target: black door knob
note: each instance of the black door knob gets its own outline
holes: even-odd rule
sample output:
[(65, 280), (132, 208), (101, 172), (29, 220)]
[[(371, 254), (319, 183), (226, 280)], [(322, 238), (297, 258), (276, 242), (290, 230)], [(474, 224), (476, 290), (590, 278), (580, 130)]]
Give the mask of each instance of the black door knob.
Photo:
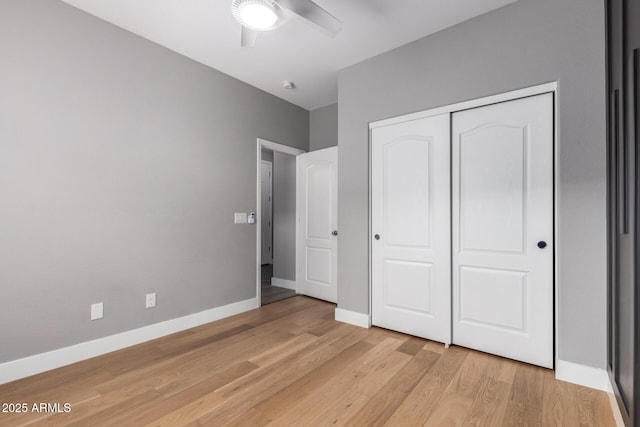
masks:
[(538, 248), (543, 249), (547, 246), (547, 243), (544, 241), (539, 241), (537, 244)]
[(336, 230), (335, 229), (332, 233), (333, 236), (338, 236), (338, 231)]
[(380, 240), (380, 236), (379, 234), (375, 234), (374, 236), (375, 240)]

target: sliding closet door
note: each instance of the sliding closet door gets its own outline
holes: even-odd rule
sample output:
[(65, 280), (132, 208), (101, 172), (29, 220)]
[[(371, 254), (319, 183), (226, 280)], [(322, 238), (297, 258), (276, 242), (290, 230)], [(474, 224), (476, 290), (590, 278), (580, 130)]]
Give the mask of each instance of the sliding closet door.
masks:
[(449, 115), (446, 114), (373, 129), (371, 142), (372, 164), (371, 178), (372, 192), (372, 321), (375, 325), (446, 343), (451, 341), (450, 322), (450, 153)]
[(609, 0), (607, 4), (608, 80), (608, 215), (609, 283), (608, 372), (618, 404), (626, 425), (638, 425), (640, 421), (640, 349), (639, 326), (640, 293), (637, 288), (640, 262), (639, 196), (640, 176), (638, 171), (640, 136), (640, 24), (640, 2), (633, 0)]
[(546, 94), (453, 113), (452, 118), (452, 200), (453, 324), (453, 343), (549, 368), (553, 366), (553, 94)]

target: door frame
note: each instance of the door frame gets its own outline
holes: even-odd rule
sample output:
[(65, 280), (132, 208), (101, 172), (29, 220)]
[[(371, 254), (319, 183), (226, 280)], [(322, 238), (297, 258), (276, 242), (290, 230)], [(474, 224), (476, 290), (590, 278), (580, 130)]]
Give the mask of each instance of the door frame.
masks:
[(554, 243), (553, 264), (553, 292), (554, 334), (553, 341), (554, 367), (557, 379), (570, 374), (570, 372), (563, 373), (566, 368), (567, 372), (571, 367), (558, 367), (559, 356), (558, 352), (559, 348), (558, 341), (559, 337), (558, 324), (559, 315), (558, 304), (559, 275), (556, 266), (559, 265), (558, 255), (561, 242), (559, 238), (559, 222), (558, 201), (559, 191), (557, 178), (559, 171), (558, 161), (559, 157), (559, 138), (558, 101), (559, 95), (558, 82), (550, 82), (538, 85), (443, 106), (404, 115), (376, 121), (369, 123), (369, 145), (368, 153), (369, 171), (368, 190), (369, 232), (368, 241), (369, 279), (369, 306), (368, 325), (372, 326), (372, 216), (373, 212), (372, 207), (372, 129), (443, 114), (450, 114), (460, 111), (547, 93), (553, 94), (553, 184), (553, 239)]
[[(297, 180), (297, 172), (298, 156), (306, 151), (257, 137), (256, 183), (256, 255), (255, 261), (256, 267), (256, 308), (261, 307), (261, 216), (261, 174), (262, 148), (296, 157), (296, 182)], [(295, 281), (296, 293), (298, 293), (297, 276), (297, 267)], [(298, 225), (296, 222), (296, 228), (295, 233), (297, 240), (298, 230)], [(272, 227), (273, 225), (273, 217), (272, 219)]]

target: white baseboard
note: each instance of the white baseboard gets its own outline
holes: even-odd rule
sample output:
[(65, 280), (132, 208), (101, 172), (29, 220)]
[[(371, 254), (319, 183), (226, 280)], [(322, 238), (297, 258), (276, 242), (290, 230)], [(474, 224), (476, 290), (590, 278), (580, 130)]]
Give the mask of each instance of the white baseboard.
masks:
[(293, 290), (297, 291), (296, 282), (291, 280), (283, 279), (272, 277), (271, 280), (271, 285), (280, 287)]
[(587, 366), (561, 360), (558, 360), (556, 366), (556, 379), (603, 391), (609, 391), (610, 387), (609, 380), (606, 370)]
[(74, 363), (174, 333), (257, 308), (257, 298), (246, 300), (207, 310), (182, 317), (161, 322), (140, 328), (55, 350), (7, 362), (0, 364), (0, 384), (6, 383)]
[(365, 328), (370, 328), (371, 324), (370, 315), (366, 314), (355, 312), (339, 308), (335, 308), (335, 320), (346, 323)]

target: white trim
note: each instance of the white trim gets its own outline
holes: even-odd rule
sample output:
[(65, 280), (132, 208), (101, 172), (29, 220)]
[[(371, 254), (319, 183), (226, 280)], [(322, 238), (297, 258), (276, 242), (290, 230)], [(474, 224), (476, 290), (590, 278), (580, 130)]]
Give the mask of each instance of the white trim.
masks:
[(368, 134), (368, 143), (367, 147), (368, 155), (368, 230), (369, 232), (367, 241), (368, 247), (368, 303), (369, 321), (370, 325), (373, 325), (372, 307), (372, 273), (373, 269), (372, 260), (372, 249), (373, 229), (372, 220), (373, 218), (372, 189), (372, 131), (370, 127)]
[(609, 378), (606, 370), (587, 366), (561, 360), (557, 360), (555, 372), (556, 379), (603, 391), (608, 391), (610, 387)]
[(260, 138), (257, 138), (258, 144), (263, 148), (295, 156), (305, 153), (305, 150), (299, 149), (285, 145), (275, 142)]
[(350, 324), (364, 328), (371, 328), (371, 322), (370, 315), (339, 308), (335, 308), (335, 320), (341, 322)]
[(0, 364), (0, 384), (6, 383), (98, 356), (151, 340), (254, 309), (256, 305), (255, 298), (246, 300), (207, 310), (178, 318), (165, 321), (94, 340)]
[[(256, 183), (256, 272), (256, 307), (261, 307), (261, 181), (260, 177), (262, 154), (263, 148), (282, 153), (292, 155), (296, 157), (296, 183), (297, 181), (297, 156), (304, 153), (304, 150), (299, 149), (281, 144), (261, 138), (257, 138), (257, 152)], [(297, 239), (298, 225), (296, 221), (296, 234), (295, 238)], [(296, 209), (296, 219), (298, 215)], [(296, 273), (297, 275), (297, 266)]]
[(553, 277), (554, 283), (554, 333), (555, 351), (554, 358), (557, 367), (560, 360), (559, 352), (560, 346), (560, 333), (559, 329), (560, 309), (560, 294), (559, 292), (561, 280), (560, 275), (560, 249), (562, 246), (562, 242), (560, 238), (560, 193), (561, 191), (559, 183), (560, 171), (560, 133), (559, 129), (560, 125), (559, 114), (559, 91), (557, 87), (553, 94), (554, 122), (554, 135), (553, 148), (554, 152), (553, 177), (553, 189), (554, 193), (553, 208), (553, 221), (554, 225), (553, 234), (553, 245), (554, 252), (553, 257), (554, 267)]
[(273, 277), (271, 279), (271, 285), (276, 286), (297, 291), (297, 285), (296, 281), (295, 281)]
[(498, 94), (439, 107), (395, 117), (376, 121), (369, 123), (369, 128), (371, 129), (390, 125), (424, 118), (436, 115), (459, 111), (517, 99), (549, 92), (553, 92), (557, 90), (557, 81)]

